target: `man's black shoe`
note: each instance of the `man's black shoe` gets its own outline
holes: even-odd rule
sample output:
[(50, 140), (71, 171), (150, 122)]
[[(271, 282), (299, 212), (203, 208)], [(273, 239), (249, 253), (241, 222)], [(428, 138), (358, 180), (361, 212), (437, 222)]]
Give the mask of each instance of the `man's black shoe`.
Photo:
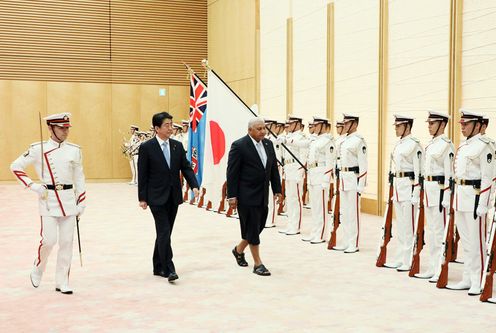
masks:
[(178, 279), (178, 275), (174, 272), (173, 272), (169, 274), (168, 278), (168, 282), (172, 282)]
[(243, 253), (238, 253), (236, 247), (237, 246), (235, 246), (232, 251), (233, 254), (236, 259), (238, 265), (243, 267), (247, 267), (248, 265), (247, 261), (245, 259), (245, 254)]

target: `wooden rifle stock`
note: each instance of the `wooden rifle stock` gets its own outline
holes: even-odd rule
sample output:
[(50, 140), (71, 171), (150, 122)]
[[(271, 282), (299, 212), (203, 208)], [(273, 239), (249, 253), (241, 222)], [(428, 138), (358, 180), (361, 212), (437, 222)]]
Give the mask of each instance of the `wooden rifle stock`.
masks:
[(489, 252), (488, 259), (485, 266), (483, 280), (481, 285), (483, 289), (480, 297), (480, 301), (485, 302), (489, 301), (490, 298), (492, 298), (493, 282), (494, 274), (496, 270), (496, 262), (495, 258), (496, 252), (496, 236), (495, 238), (496, 230), (496, 210), (493, 218), (491, 229), (490, 240), (489, 242), (490, 246)]
[(460, 238), (459, 232), (458, 231), (456, 227), (454, 229), (454, 237), (452, 251), (451, 262), (457, 262), (458, 245)]
[(227, 182), (224, 182), (222, 189), (222, 197), (217, 210), (217, 213), (220, 213), (224, 211), (225, 209), (225, 204), (227, 193)]
[(384, 221), (382, 229), (382, 241), (380, 245), (377, 257), (376, 264), (377, 267), (382, 267), (385, 265), (387, 256), (387, 246), (392, 236), (391, 230), (392, 228), (392, 223), (393, 203), (392, 201), (394, 189), (393, 185), (393, 181), (394, 175), (389, 171), (389, 186), (388, 199), (386, 207), (386, 211), (384, 217)]
[(205, 198), (206, 189), (204, 188), (202, 188), (201, 194), (200, 194), (198, 202), (198, 207), (201, 208), (203, 207), (204, 203), (204, 196)]
[(281, 188), (282, 200), (280, 204), (279, 205), (277, 213), (279, 215), (283, 212), (285, 205), (285, 180), (286, 179), (282, 178), (281, 183)]
[(306, 205), (308, 202), (308, 195), (307, 172), (305, 171), (303, 183), (302, 195), (301, 200), (303, 205)]
[(332, 250), (336, 245), (337, 241), (336, 236), (337, 238), (337, 229), (339, 228), (340, 220), (340, 200), (339, 179), (340, 181), (339, 173), (339, 169), (336, 173), (336, 189), (334, 206), (333, 215), (333, 226), (327, 248), (328, 250)]
[(334, 195), (334, 184), (331, 180), (329, 192), (329, 197), (327, 205), (327, 209), (328, 213), (331, 213), (333, 211), (332, 206), (333, 199)]
[(445, 227), (444, 236), (443, 249), (443, 260), (441, 264), (441, 268), (439, 277), (436, 286), (438, 288), (445, 288), (448, 282), (448, 266), (452, 259), (453, 253), (453, 249), (455, 244), (454, 239), (454, 216), (455, 214), (453, 206), (454, 198), (454, 180), (450, 178), (450, 188), (451, 190), (450, 197), (449, 218), (448, 223)]
[(419, 206), (417, 220), (416, 230), (413, 251), (411, 269), (410, 267), (409, 276), (414, 277), (420, 270), (420, 254), (423, 248), (424, 244), (424, 237), (425, 217), (424, 204), (423, 200), (424, 196), (424, 192), (423, 177), (420, 177), (419, 181), (420, 189), (420, 193)]

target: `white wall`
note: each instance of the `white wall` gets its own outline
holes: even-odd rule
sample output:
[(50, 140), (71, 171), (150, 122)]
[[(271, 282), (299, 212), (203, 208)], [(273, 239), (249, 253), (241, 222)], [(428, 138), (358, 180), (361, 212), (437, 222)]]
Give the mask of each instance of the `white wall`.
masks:
[(490, 122), (487, 134), (492, 137), (496, 137), (496, 2), (493, 0), (465, 0), (463, 11), (462, 74), (462, 106), (471, 109), (482, 112), (490, 117)]
[(377, 183), (378, 177), (377, 173), (378, 155), (378, 91), (379, 5), (379, 1), (359, 0), (337, 0), (334, 6), (335, 16), (334, 68), (335, 72), (334, 112), (336, 119), (342, 119), (342, 113), (352, 113), (360, 116), (359, 134), (363, 135), (368, 145), (369, 170), (367, 175), (368, 185), (365, 191), (365, 196), (371, 198), (377, 198)]
[(388, 77), (388, 99), (387, 108), (388, 112), (387, 141), (387, 157), (398, 140), (395, 136), (394, 127), (389, 125), (393, 123), (393, 114), (397, 113), (415, 117), (412, 134), (421, 140), (423, 147), (431, 139), (425, 122), (429, 109), (433, 109), (448, 113), (450, 26), (450, 0), (418, 0), (414, 1), (406, 0), (389, 1), (389, 38)]
[(289, 15), (290, 4), (289, 1), (273, 0), (262, 0), (260, 3), (260, 71), (261, 75), (260, 80), (260, 113), (264, 116), (281, 120), (286, 120), (286, 22)]

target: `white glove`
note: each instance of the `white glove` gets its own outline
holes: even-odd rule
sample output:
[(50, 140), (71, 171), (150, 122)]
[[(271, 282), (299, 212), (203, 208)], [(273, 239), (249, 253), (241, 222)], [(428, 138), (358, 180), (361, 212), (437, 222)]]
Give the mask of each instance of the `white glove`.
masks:
[(322, 189), (325, 189), (323, 190), (328, 189), (330, 188), (330, 183), (322, 183)]
[(47, 188), (43, 185), (35, 183), (33, 183), (29, 185), (29, 187), (33, 192), (37, 193), (39, 197), (43, 199), (47, 197)]
[(481, 217), (485, 215), (488, 211), (487, 207), (486, 207), (482, 205), (478, 205), (477, 210), (476, 208), (476, 212), (477, 216)]
[(411, 203), (414, 204), (414, 205), (419, 203), (420, 201), (420, 190), (419, 186), (416, 186), (412, 192)]
[(448, 210), (450, 205), (450, 199), (451, 191), (449, 190), (445, 190), (447, 191), (444, 191), (443, 199), (441, 203), (444, 208)]
[(77, 212), (77, 216), (81, 216), (84, 212), (85, 208), (85, 206), (78, 205), (76, 206)]

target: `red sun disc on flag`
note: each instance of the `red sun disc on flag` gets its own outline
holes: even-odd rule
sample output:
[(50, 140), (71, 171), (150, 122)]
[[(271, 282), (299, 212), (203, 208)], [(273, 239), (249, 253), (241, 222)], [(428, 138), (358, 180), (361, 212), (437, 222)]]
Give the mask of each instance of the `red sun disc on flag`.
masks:
[(213, 157), (213, 161), (214, 165), (219, 164), (225, 153), (225, 144), (226, 144), (224, 132), (218, 123), (214, 121), (210, 121), (210, 130), (212, 149)]

